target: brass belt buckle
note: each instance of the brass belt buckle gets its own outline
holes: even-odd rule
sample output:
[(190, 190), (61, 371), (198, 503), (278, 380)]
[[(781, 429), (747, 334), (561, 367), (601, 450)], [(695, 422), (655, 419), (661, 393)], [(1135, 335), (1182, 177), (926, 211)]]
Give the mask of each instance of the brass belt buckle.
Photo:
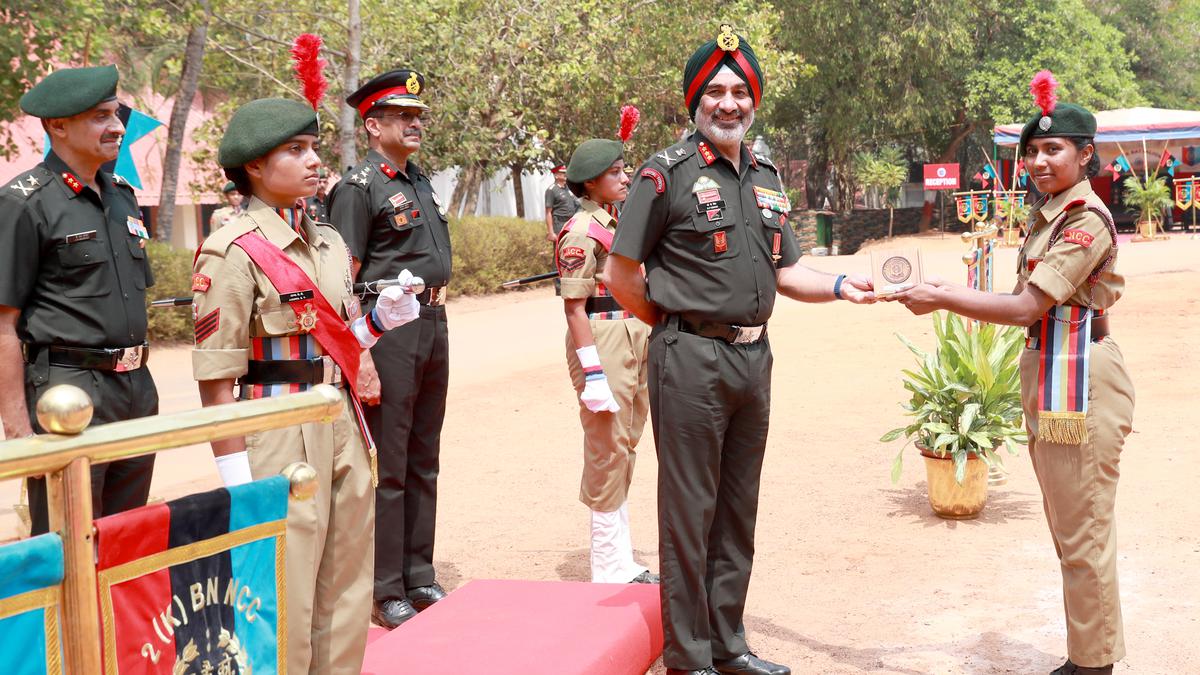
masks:
[(732, 344), (751, 344), (759, 340), (765, 327), (764, 325), (749, 327), (737, 326), (737, 334)]
[(138, 369), (141, 367), (143, 355), (143, 344), (138, 346), (126, 348), (122, 350), (115, 368), (115, 372), (126, 372)]
[(330, 356), (325, 355), (320, 357), (322, 362), (322, 378), (321, 383), (324, 384), (338, 385), (343, 381), (341, 369), (333, 360)]
[(431, 306), (440, 306), (444, 304), (446, 295), (446, 286), (436, 287), (431, 289), (429, 304)]

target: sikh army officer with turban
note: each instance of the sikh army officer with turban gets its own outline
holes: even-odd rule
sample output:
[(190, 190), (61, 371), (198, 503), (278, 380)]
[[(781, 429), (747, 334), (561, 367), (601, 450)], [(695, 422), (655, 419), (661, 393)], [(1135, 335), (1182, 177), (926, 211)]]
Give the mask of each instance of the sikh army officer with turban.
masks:
[[(145, 291), (154, 282), (144, 244), (149, 235), (141, 219), (132, 186), (101, 167), (117, 157), (124, 134), (116, 93), (119, 74), (114, 66), (60, 69), (49, 75), (20, 98), (21, 110), (40, 119), (50, 141), (50, 151), (42, 162), (0, 188), (0, 390), (0, 413), (8, 439), (28, 435), (37, 429), (34, 410), (38, 398), (51, 386), (70, 383), (86, 391), (94, 404), (93, 425), (157, 414), (158, 394), (145, 362), (148, 353)], [(149, 494), (154, 455), (92, 466), (92, 499), (96, 518), (144, 505)], [(49, 530), (44, 479), (29, 480), (30, 508), (34, 535)]]
[(742, 144), (763, 94), (764, 77), (750, 44), (724, 25), (716, 39), (701, 46), (687, 62), (683, 82), (684, 98), (697, 129), (686, 139), (655, 154), (639, 169), (622, 211), (608, 263), (609, 288), (622, 306), (653, 326), (649, 348), (649, 389), (652, 423), (660, 463), (658, 486), (662, 613), (665, 643), (663, 659), (669, 673), (726, 673), (786, 675), (791, 669), (757, 657), (748, 647), (742, 621), (751, 570), (760, 476), (767, 436), (772, 356), (766, 328), (778, 293), (803, 302), (874, 302), (867, 278), (829, 275), (798, 265), (799, 247), (786, 218), (790, 208), (776, 169), (763, 157), (748, 152)]

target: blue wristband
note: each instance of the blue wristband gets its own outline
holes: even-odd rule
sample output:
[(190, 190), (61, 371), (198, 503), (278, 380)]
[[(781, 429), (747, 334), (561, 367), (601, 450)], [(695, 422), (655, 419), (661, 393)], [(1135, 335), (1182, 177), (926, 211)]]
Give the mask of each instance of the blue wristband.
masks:
[(843, 283), (846, 278), (846, 274), (840, 274), (837, 278), (834, 285), (833, 289), (833, 293), (836, 299), (840, 300), (844, 299), (841, 292), (841, 288)]

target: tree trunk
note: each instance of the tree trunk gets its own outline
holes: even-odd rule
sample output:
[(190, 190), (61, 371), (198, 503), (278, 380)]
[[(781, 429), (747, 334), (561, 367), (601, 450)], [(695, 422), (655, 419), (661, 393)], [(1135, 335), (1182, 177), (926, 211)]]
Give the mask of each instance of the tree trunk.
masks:
[(451, 213), (456, 215), (467, 216), (475, 215), (475, 210), (477, 205), (479, 188), (482, 181), (482, 168), (477, 162), (462, 168), (451, 199)]
[[(343, 81), (343, 90), (347, 95), (358, 89), (361, 62), (362, 28), (360, 8), (360, 0), (347, 0), (348, 18), (348, 36), (346, 58)], [(338, 155), (340, 163), (337, 171), (342, 174), (357, 163), (357, 150), (355, 140), (357, 111), (344, 102), (341, 104), (338, 128)]]
[(524, 193), (522, 181), (522, 168), (515, 164), (512, 168), (512, 180), (514, 188), (515, 206), (515, 213), (517, 218), (525, 219), (525, 210)]
[(180, 83), (173, 106), (168, 129), (168, 136), (163, 165), (163, 175), (160, 188), (160, 197), (155, 236), (157, 240), (166, 242), (171, 240), (182, 149), (190, 108), (197, 91), (199, 78), (202, 69), (210, 10), (210, 0), (201, 0), (200, 5), (203, 11), (203, 19), (189, 29), (180, 78)]
[(813, 138), (810, 142), (805, 180), (807, 203), (808, 208), (818, 210), (826, 208), (825, 204), (829, 197), (828, 185), (829, 179), (829, 164), (828, 149), (824, 144), (823, 139)]

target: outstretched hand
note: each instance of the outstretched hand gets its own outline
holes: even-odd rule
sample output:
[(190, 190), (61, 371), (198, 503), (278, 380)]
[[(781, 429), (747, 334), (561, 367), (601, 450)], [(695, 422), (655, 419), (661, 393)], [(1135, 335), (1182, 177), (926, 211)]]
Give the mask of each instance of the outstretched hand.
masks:
[(945, 292), (942, 288), (945, 282), (936, 278), (917, 285), (912, 288), (892, 294), (886, 300), (899, 302), (916, 315), (924, 315), (936, 310), (944, 308), (942, 304)]
[(873, 282), (869, 277), (859, 274), (846, 276), (840, 290), (842, 297), (846, 300), (855, 304), (871, 304), (876, 303), (877, 299), (873, 291)]

